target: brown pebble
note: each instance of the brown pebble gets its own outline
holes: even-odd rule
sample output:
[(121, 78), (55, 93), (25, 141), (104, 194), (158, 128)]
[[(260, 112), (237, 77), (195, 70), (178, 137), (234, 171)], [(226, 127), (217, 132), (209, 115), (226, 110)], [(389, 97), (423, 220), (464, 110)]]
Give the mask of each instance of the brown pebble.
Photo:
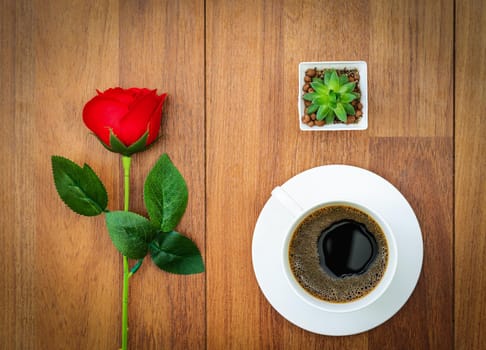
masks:
[(315, 125), (315, 122), (311, 120), (312, 121), (310, 121), (306, 124), (311, 127)]
[(357, 100), (353, 100), (351, 103), (352, 106), (355, 107), (357, 106), (358, 102)]
[(361, 103), (357, 103), (357, 107), (360, 111), (361, 110), (363, 106), (362, 105)]
[(307, 107), (311, 105), (313, 103), (311, 101), (305, 100), (304, 101), (304, 105)]
[(306, 71), (306, 75), (312, 78), (313, 77), (316, 75), (316, 70), (314, 69), (309, 69)]
[(356, 121), (356, 117), (354, 116), (348, 116), (347, 118), (347, 122), (345, 123), (349, 124), (354, 123)]
[(315, 125), (320, 126), (322, 126), (326, 123), (325, 122), (324, 120), (316, 120), (315, 123)]
[(306, 75), (304, 78), (304, 81), (308, 83), (312, 81), (312, 78)]
[(310, 121), (310, 117), (309, 115), (305, 115), (302, 117), (302, 120), (304, 123), (308, 123)]
[(310, 87), (310, 85), (308, 84), (304, 84), (303, 88), (304, 89), (302, 90), (307, 92)]
[(310, 116), (311, 119), (315, 121), (316, 119), (316, 113), (312, 113)]
[(306, 91), (309, 93), (315, 92), (314, 91), (314, 89), (312, 88), (310, 88)]
[(362, 111), (358, 110), (357, 112), (356, 110), (356, 117), (361, 117), (362, 115)]
[(355, 81), (354, 77), (350, 76), (348, 78), (349, 82), (354, 82)]

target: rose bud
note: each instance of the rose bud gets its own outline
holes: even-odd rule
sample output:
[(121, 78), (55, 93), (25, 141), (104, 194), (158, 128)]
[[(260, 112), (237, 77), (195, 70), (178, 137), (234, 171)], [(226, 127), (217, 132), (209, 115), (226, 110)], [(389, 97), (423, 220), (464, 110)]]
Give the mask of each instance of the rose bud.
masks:
[(109, 150), (127, 156), (143, 150), (157, 139), (161, 123), (162, 109), (166, 94), (157, 95), (156, 90), (151, 90), (144, 88), (136, 88), (124, 89), (117, 87), (101, 92), (97, 90), (98, 94), (86, 103), (83, 112), (83, 120), (85, 124)]

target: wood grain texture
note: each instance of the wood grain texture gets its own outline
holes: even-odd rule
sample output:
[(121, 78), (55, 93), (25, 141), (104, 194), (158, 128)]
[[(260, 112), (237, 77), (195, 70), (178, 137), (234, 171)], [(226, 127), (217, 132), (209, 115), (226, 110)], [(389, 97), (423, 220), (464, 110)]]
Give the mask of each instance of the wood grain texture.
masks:
[[(121, 261), (107, 234), (103, 216), (92, 218), (80, 216), (69, 210), (59, 198), (55, 190), (52, 177), (50, 158), (53, 154), (65, 156), (80, 164), (87, 163), (99, 174), (107, 189), (109, 196), (108, 209), (117, 209), (120, 200), (119, 189), (122, 183), (118, 174), (118, 157), (104, 150), (94, 136), (90, 135), (82, 122), (81, 112), (84, 104), (96, 93), (95, 89), (117, 85), (119, 79), (118, 58), (118, 21), (118, 3), (114, 1), (104, 1), (93, 3), (82, 1), (63, 1), (46, 3), (39, 1), (33, 4), (35, 9), (34, 26), (35, 88), (31, 91), (34, 95), (34, 121), (30, 136), (36, 141), (35, 176), (36, 212), (35, 221), (35, 323), (36, 329), (35, 348), (41, 349), (92, 348), (111, 348), (120, 342), (119, 320), (121, 293)], [(32, 149), (25, 148), (25, 153), (31, 153)]]
[[(205, 167), (204, 129), (204, 1), (130, 1), (120, 1), (120, 84), (125, 87), (142, 86), (158, 89), (169, 94), (164, 106), (161, 139), (149, 150), (134, 157), (133, 178), (132, 195), (132, 210), (146, 215), (143, 203), (143, 180), (161, 153), (167, 152), (186, 180), (189, 190), (189, 205), (177, 230), (193, 239), (204, 254), (205, 246)], [(205, 345), (205, 274), (189, 276), (172, 275), (161, 271), (147, 259), (141, 271), (131, 279), (131, 290), (129, 311), (131, 330), (129, 341), (132, 349), (202, 349)]]
[[(297, 345), (303, 348), (328, 347), (344, 348), (359, 344), (366, 344), (366, 338), (361, 336), (329, 339), (304, 332), (283, 319), (270, 307), (258, 290), (251, 265), (251, 240), (255, 221), (272, 188), (307, 167), (328, 162), (356, 162), (365, 165), (366, 151), (360, 159), (352, 159), (348, 155), (313, 151), (327, 146), (326, 136), (332, 139), (336, 148), (366, 149), (367, 143), (364, 137), (340, 138), (336, 135), (301, 133), (296, 130), (298, 116), (295, 108), (297, 64), (302, 53), (287, 31), (300, 31), (307, 14), (315, 10), (323, 10), (319, 4), (309, 4), (310, 8), (296, 4), (282, 6), (279, 2), (271, 1), (246, 3), (221, 1), (207, 3), (207, 150), (207, 240), (208, 252), (207, 349), (292, 349)], [(311, 25), (322, 25), (317, 19)], [(294, 16), (301, 19), (295, 23)], [(234, 77), (229, 84), (228, 77)], [(316, 40), (310, 35), (309, 41)], [(345, 13), (346, 7), (339, 10)]]
[(2, 123), (0, 130), (1, 147), (0, 160), (2, 167), (0, 171), (0, 184), (2, 213), (0, 217), (0, 255), (5, 260), (0, 287), (0, 348), (7, 348), (13, 343), (18, 348), (30, 349), (34, 347), (36, 336), (36, 326), (34, 312), (36, 306), (35, 297), (35, 271), (34, 267), (36, 200), (34, 189), (35, 175), (32, 168), (34, 155), (27, 150), (35, 147), (35, 141), (32, 137), (33, 105), (34, 78), (33, 71), (34, 60), (32, 56), (33, 44), (32, 18), (33, 13), (30, 1), (20, 1), (16, 2), (2, 1), (1, 5), (0, 24), (1, 51), (0, 58), (0, 76), (4, 89), (0, 95), (0, 116)]
[(458, 350), (484, 348), (486, 343), (486, 279), (483, 266), (486, 262), (486, 183), (485, 179), (486, 173), (486, 124), (483, 112), (486, 108), (486, 92), (483, 87), (483, 83), (486, 79), (486, 68), (484, 64), (486, 60), (486, 4), (482, 1), (468, 1), (466, 2), (456, 2), (456, 52), (455, 78), (455, 137), (456, 151), (455, 174), (455, 301), (455, 345)]
[[(207, 149), (219, 152), (207, 152), (207, 215), (208, 275), (207, 338), (208, 348), (225, 349), (345, 348), (364, 349), (385, 345), (398, 347), (402, 344), (419, 345), (446, 345), (452, 343), (452, 229), (452, 181), (441, 173), (452, 174), (452, 125), (445, 108), (435, 110), (439, 118), (422, 118), (413, 128), (409, 127), (407, 100), (411, 98), (409, 84), (398, 85), (384, 75), (382, 66), (391, 69), (386, 46), (380, 47), (370, 35), (381, 35), (381, 40), (399, 45), (415, 42), (418, 48), (413, 54), (422, 66), (429, 58), (429, 40), (436, 40), (428, 35), (427, 14), (419, 20), (426, 27), (404, 32), (398, 37), (391, 36), (382, 25), (382, 17), (364, 2), (354, 1), (343, 3), (294, 2), (254, 1), (248, 4), (217, 1), (207, 3), (207, 93), (209, 97), (207, 104)], [(385, 172), (390, 169), (400, 170), (434, 142), (437, 136), (444, 136), (444, 140), (421, 156), (422, 161), (409, 169), (410, 185), (424, 183), (430, 166), (445, 184), (435, 198), (444, 201), (430, 225), (434, 234), (428, 244), (432, 246), (439, 241), (446, 254), (439, 260), (428, 257), (430, 284), (445, 289), (437, 300), (422, 288), (408, 312), (397, 321), (368, 333), (341, 338), (319, 336), (300, 330), (282, 318), (266, 304), (255, 283), (251, 264), (241, 264), (250, 260), (252, 232), (257, 217), (272, 189), (300, 171), (322, 164), (346, 163)], [(296, 109), (297, 64), (302, 61), (347, 59), (371, 60), (370, 71), (377, 75), (369, 80), (385, 91), (393, 91), (402, 98), (396, 103), (395, 123), (380, 124), (387, 101), (373, 98), (370, 109), (370, 129), (359, 133), (306, 133), (298, 131)], [(452, 42), (441, 56), (445, 67), (431, 67), (428, 72), (450, 88), (452, 82)], [(447, 2), (437, 20), (450, 31), (452, 15), (452, 2)], [(433, 197), (423, 194), (420, 212), (425, 221), (431, 221), (424, 213), (436, 205)], [(452, 90), (440, 88), (432, 92), (434, 99), (451, 101)], [(423, 144), (418, 140), (407, 149), (409, 139), (400, 139), (401, 135), (432, 136)], [(424, 11), (424, 5), (408, 1), (405, 7), (413, 13)], [(428, 98), (415, 98), (415, 106), (422, 111), (428, 111)], [(377, 28), (377, 33), (359, 30), (368, 25), (355, 13), (360, 13), (371, 20), (370, 27)], [(411, 322), (418, 323), (401, 337), (393, 337)], [(408, 76), (410, 71), (393, 66), (399, 76)], [(418, 310), (429, 302), (433, 302), (431, 313)], [(228, 84), (227, 78), (236, 72), (238, 84)], [(389, 171), (391, 181), (402, 173)], [(415, 340), (402, 341), (412, 332)], [(350, 43), (344, 46), (339, 37), (345, 37)], [(442, 269), (446, 269), (444, 278), (436, 276)], [(446, 228), (445, 239), (441, 240), (442, 228)], [(436, 56), (438, 48), (434, 46), (431, 50)], [(373, 6), (393, 6), (382, 3)], [(426, 5), (427, 13), (434, 12)], [(216, 116), (228, 116), (220, 120)]]
[[(167, 151), (189, 184), (189, 206), (178, 230), (194, 239), (202, 251), (208, 268), (205, 274), (183, 277), (162, 273), (148, 260), (131, 280), (129, 314), (131, 349), (452, 349), (482, 349), (486, 316), (485, 281), (481, 269), (486, 251), (485, 227), (485, 125), (480, 111), (485, 109), (485, 92), (470, 80), (485, 81), (485, 4), (476, 0), (454, 1), (348, 1), (339, 3), (307, 0), (192, 1), (120, 0), (80, 1), (0, 0), (1, 77), (0, 182), (2, 213), (0, 217), (0, 254), (5, 261), (0, 280), (0, 349), (117, 349), (120, 343), (122, 260), (108, 237), (103, 217), (85, 218), (70, 212), (57, 196), (52, 179), (50, 155), (59, 154), (89, 165), (100, 175), (109, 193), (111, 211), (122, 207), (122, 176), (119, 156), (106, 152), (83, 125), (80, 111), (96, 90), (116, 86), (146, 86), (170, 93), (164, 108), (161, 138), (149, 151), (133, 156), (131, 210), (145, 215), (142, 198), (142, 181), (160, 154)], [(422, 226), (425, 249), (424, 264), (419, 283), (408, 303), (390, 320), (369, 332), (347, 337), (330, 337), (311, 334), (289, 323), (271, 307), (258, 288), (251, 262), (251, 243), (255, 222), (272, 189), (302, 171), (317, 165), (343, 163), (370, 169), (390, 180), (408, 198)], [(370, 129), (360, 132), (307, 133), (298, 131), (297, 98), (298, 62), (323, 60), (364, 60), (368, 62)]]
[(370, 19), (369, 23), (370, 37), (370, 54), (368, 62), (370, 123), (374, 126), (371, 131), (374, 136), (451, 136), (453, 124), (453, 77), (451, 73), (453, 68), (453, 0), (429, 1), (392, 1), (370, 2)]
[[(55, 191), (50, 168), (50, 154), (60, 154), (80, 163), (87, 162), (100, 175), (108, 190), (110, 210), (122, 208), (121, 164), (118, 155), (107, 152), (82, 124), (81, 113), (83, 106), (96, 92), (114, 86), (146, 86), (169, 92), (163, 123), (162, 141), (143, 154), (133, 157), (132, 209), (142, 213), (142, 186), (145, 175), (162, 152), (168, 152), (187, 180), (191, 195), (189, 207), (179, 230), (193, 238), (204, 252), (204, 117), (195, 123), (204, 107), (204, 94), (195, 92), (204, 90), (204, 22), (202, 2), (162, 3), (104, 1), (2, 2), (2, 81), (8, 86), (2, 94), (2, 161), (8, 166), (1, 171), (2, 204), (7, 208), (2, 214), (2, 254), (8, 261), (0, 291), (1, 321), (0, 348), (14, 349), (115, 349), (120, 343), (121, 303), (121, 259), (108, 237), (103, 217), (85, 218), (72, 213), (59, 199)], [(188, 278), (165, 275), (148, 262), (131, 281), (130, 320), (130, 343), (133, 348), (202, 348), (205, 340), (204, 309), (204, 275)], [(189, 19), (185, 13), (200, 13)]]
[(398, 314), (377, 329), (369, 333), (369, 349), (453, 349), (453, 317), (452, 312), (453, 290), (453, 268), (453, 180), (449, 175), (453, 170), (453, 137), (439, 138), (374, 138), (370, 145), (370, 164), (369, 169), (389, 180), (407, 199), (415, 212), (421, 228), (424, 245), (424, 255), (423, 266), (418, 284), (412, 296)]

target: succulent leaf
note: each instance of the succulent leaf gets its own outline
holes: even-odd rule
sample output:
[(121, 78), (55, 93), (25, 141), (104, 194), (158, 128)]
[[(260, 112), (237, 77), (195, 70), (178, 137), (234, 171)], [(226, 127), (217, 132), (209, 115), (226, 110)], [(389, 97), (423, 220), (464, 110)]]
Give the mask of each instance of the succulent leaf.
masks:
[(348, 76), (344, 74), (339, 75), (335, 69), (326, 69), (323, 78), (314, 77), (310, 85), (314, 91), (303, 95), (304, 100), (313, 102), (306, 109), (307, 114), (316, 113), (316, 119), (320, 121), (325, 120), (326, 124), (332, 124), (337, 119), (342, 122), (347, 122), (347, 115), (355, 115), (356, 111), (351, 102), (360, 97), (360, 93), (354, 92), (357, 82), (350, 82)]
[(319, 109), (319, 105), (317, 104), (311, 104), (307, 109), (307, 113), (310, 114), (314, 113)]
[(356, 99), (356, 96), (352, 93), (343, 93), (345, 94), (341, 94), (341, 99), (340, 97), (341, 102), (346, 103), (348, 103)]
[(333, 109), (336, 115), (341, 121), (346, 122), (347, 120), (347, 115), (345, 110), (342, 104), (341, 103), (337, 103), (336, 107)]
[(343, 106), (345, 110), (348, 115), (355, 115), (355, 111), (354, 107), (350, 104), (348, 103), (344, 103)]
[(329, 92), (329, 88), (321, 82), (316, 81), (311, 83), (312, 88), (318, 93), (316, 94), (328, 94)]
[(335, 92), (339, 91), (339, 87), (340, 87), (339, 83), (339, 79), (336, 71), (334, 69), (331, 73), (331, 74), (328, 85), (330, 90), (337, 91)]
[(344, 74), (340, 76), (339, 77), (340, 86), (341, 86), (349, 82), (347, 75)]
[(327, 70), (326, 72), (325, 70), (324, 77), (324, 84), (328, 86), (329, 86), (329, 82), (331, 77), (332, 70)]
[(329, 99), (330, 103), (336, 103), (337, 99), (337, 97), (338, 97), (336, 93), (332, 91), (330, 91), (329, 94)]
[(326, 118), (330, 111), (330, 108), (327, 106), (321, 106), (318, 111), (316, 117), (317, 120), (324, 120), (322, 119)]
[(356, 83), (354, 82), (348, 82), (340, 87), (339, 92), (340, 93), (342, 94), (352, 92), (354, 89), (356, 85)]
[(332, 100), (330, 96), (328, 95), (323, 95), (314, 99), (313, 103), (320, 105), (328, 105)]
[(327, 125), (328, 124), (332, 124), (334, 122), (335, 116), (334, 112), (331, 110), (328, 114), (325, 119)]
[(318, 96), (320, 96), (317, 93), (313, 92), (311, 93), (307, 93), (303, 95), (304, 100), (311, 101)]

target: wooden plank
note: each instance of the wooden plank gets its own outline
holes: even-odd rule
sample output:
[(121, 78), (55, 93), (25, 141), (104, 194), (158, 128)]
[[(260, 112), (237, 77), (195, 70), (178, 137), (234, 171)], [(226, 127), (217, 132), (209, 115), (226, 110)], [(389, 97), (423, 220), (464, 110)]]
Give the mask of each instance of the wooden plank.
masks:
[(2, 40), (0, 55), (0, 76), (3, 86), (1, 97), (0, 112), (2, 123), (0, 130), (0, 137), (2, 148), (0, 155), (1, 168), (0, 173), (0, 184), (2, 213), (0, 217), (0, 254), (4, 260), (0, 285), (0, 337), (2, 345), (11, 348), (26, 349), (33, 348), (35, 337), (34, 311), (35, 303), (34, 299), (35, 261), (34, 257), (35, 241), (35, 210), (34, 173), (33, 169), (36, 143), (32, 136), (33, 100), (33, 91), (35, 91), (33, 70), (32, 11), (29, 0), (16, 2), (2, 1), (0, 19), (0, 36)]
[[(0, 349), (114, 348), (120, 344), (121, 298), (121, 260), (107, 234), (103, 218), (84, 218), (70, 212), (55, 193), (50, 167), (50, 154), (62, 154), (80, 163), (87, 162), (101, 175), (110, 196), (109, 210), (122, 207), (122, 183), (119, 157), (104, 150), (84, 126), (80, 117), (83, 104), (98, 90), (114, 86), (146, 86), (169, 92), (164, 114), (161, 140), (150, 150), (133, 158), (132, 210), (144, 214), (142, 195), (143, 178), (161, 153), (167, 151), (188, 182), (190, 193), (189, 207), (178, 229), (195, 240), (205, 254), (208, 273), (184, 278), (160, 272), (148, 260), (130, 283), (130, 345), (136, 349), (180, 348), (237, 349), (349, 348), (358, 349), (395, 347), (451, 349), (453, 315), (455, 319), (455, 347), (461, 349), (480, 348), (484, 342), (485, 284), (481, 270), (486, 248), (481, 229), (485, 224), (484, 139), (485, 128), (479, 112), (472, 113), (468, 101), (483, 111), (485, 96), (467, 77), (484, 80), (484, 4), (473, 0), (456, 4), (455, 178), (452, 167), (452, 62), (453, 0), (430, 2), (379, 2), (349, 1), (344, 3), (285, 1), (114, 1), (2, 1), (0, 15), (2, 100), (0, 138), (2, 143), (0, 184), (2, 211), (0, 218), (0, 253), (6, 261), (0, 284)], [(372, 169), (395, 183), (411, 202), (423, 227), (426, 253), (421, 280), (410, 301), (394, 318), (371, 332), (349, 337), (316, 336), (290, 324), (271, 307), (258, 289), (251, 264), (251, 240), (255, 221), (272, 188), (309, 167), (340, 162)], [(362, 59), (369, 61), (370, 129), (362, 132), (308, 133), (297, 131), (297, 65), (300, 61)], [(452, 280), (452, 178), (455, 182), (456, 276)], [(455, 313), (451, 288), (455, 282)]]
[(34, 112), (30, 136), (35, 142), (35, 184), (34, 191), (36, 200), (35, 231), (35, 287), (36, 295), (34, 300), (36, 337), (34, 349), (98, 348), (112, 348), (120, 345), (120, 275), (121, 265), (118, 254), (107, 234), (103, 216), (92, 218), (82, 217), (69, 210), (58, 197), (52, 179), (50, 155), (55, 154), (67, 157), (80, 164), (87, 163), (99, 174), (109, 193), (109, 210), (116, 209), (120, 200), (119, 189), (122, 183), (118, 173), (118, 157), (104, 150), (95, 137), (91, 135), (82, 122), (82, 110), (85, 103), (96, 93), (95, 89), (118, 85), (118, 1), (87, 2), (81, 1), (63, 1), (49, 2), (37, 1), (32, 5), (35, 9), (33, 33), (35, 67)]
[(370, 169), (387, 179), (400, 190), (414, 210), (421, 227), (424, 244), (424, 255), (423, 266), (418, 285), (408, 302), (394, 317), (377, 329), (369, 334), (369, 349), (399, 348), (408, 349), (428, 348), (433, 349), (453, 349), (453, 317), (452, 313), (453, 293), (451, 286), (453, 282), (453, 181), (451, 176), (453, 169), (453, 141), (451, 136), (446, 138), (376, 138), (370, 142)]
[(453, 0), (443, 0), (441, 1), (378, 1), (370, 2), (370, 19), (369, 23), (370, 37), (369, 43), (370, 47), (369, 66), (369, 122), (373, 136), (451, 136), (453, 128), (453, 24)]
[(482, 349), (486, 343), (486, 280), (483, 272), (486, 261), (486, 239), (485, 235), (486, 219), (486, 161), (485, 157), (486, 147), (486, 125), (483, 112), (486, 108), (486, 92), (480, 85), (486, 78), (486, 68), (484, 64), (486, 57), (486, 4), (482, 1), (456, 2), (456, 55), (455, 78), (455, 217), (455, 349)]
[[(158, 89), (159, 93), (165, 92), (169, 94), (164, 107), (161, 138), (150, 150), (135, 156), (133, 162), (132, 211), (145, 213), (143, 202), (143, 179), (161, 154), (167, 152), (186, 180), (189, 188), (189, 204), (182, 221), (177, 230), (193, 239), (204, 254), (205, 246), (205, 184), (204, 65), (204, 1), (160, 1), (120, 1), (120, 84), (125, 87), (140, 86)], [(142, 268), (131, 280), (129, 315), (130, 328), (129, 341), (132, 349), (202, 349), (205, 345), (205, 274), (189, 276), (172, 275), (161, 271), (147, 259)]]
[[(305, 133), (298, 130), (297, 96), (298, 84), (297, 77), (298, 63), (303, 60), (355, 58), (367, 55), (367, 33), (358, 29), (365, 21), (348, 22), (348, 30), (358, 33), (348, 48), (330, 39), (344, 34), (336, 19), (365, 6), (360, 2), (333, 3), (307, 2), (303, 5), (299, 2), (258, 1), (244, 2), (210, 1), (206, 5), (207, 23), (207, 244), (208, 273), (207, 278), (207, 349), (236, 349), (351, 348), (365, 348), (368, 344), (366, 335), (336, 338), (319, 336), (302, 330), (288, 322), (274, 311), (258, 289), (251, 264), (251, 243), (254, 226), (258, 215), (273, 188), (299, 172), (313, 166), (332, 163), (343, 163), (366, 166), (368, 159), (368, 133)], [(298, 41), (294, 33), (305, 34), (305, 40)], [(328, 27), (322, 17), (335, 22)], [(337, 54), (333, 58), (329, 54), (335, 47)], [(326, 41), (332, 47), (315, 44)], [(311, 13), (320, 13), (314, 18)]]

